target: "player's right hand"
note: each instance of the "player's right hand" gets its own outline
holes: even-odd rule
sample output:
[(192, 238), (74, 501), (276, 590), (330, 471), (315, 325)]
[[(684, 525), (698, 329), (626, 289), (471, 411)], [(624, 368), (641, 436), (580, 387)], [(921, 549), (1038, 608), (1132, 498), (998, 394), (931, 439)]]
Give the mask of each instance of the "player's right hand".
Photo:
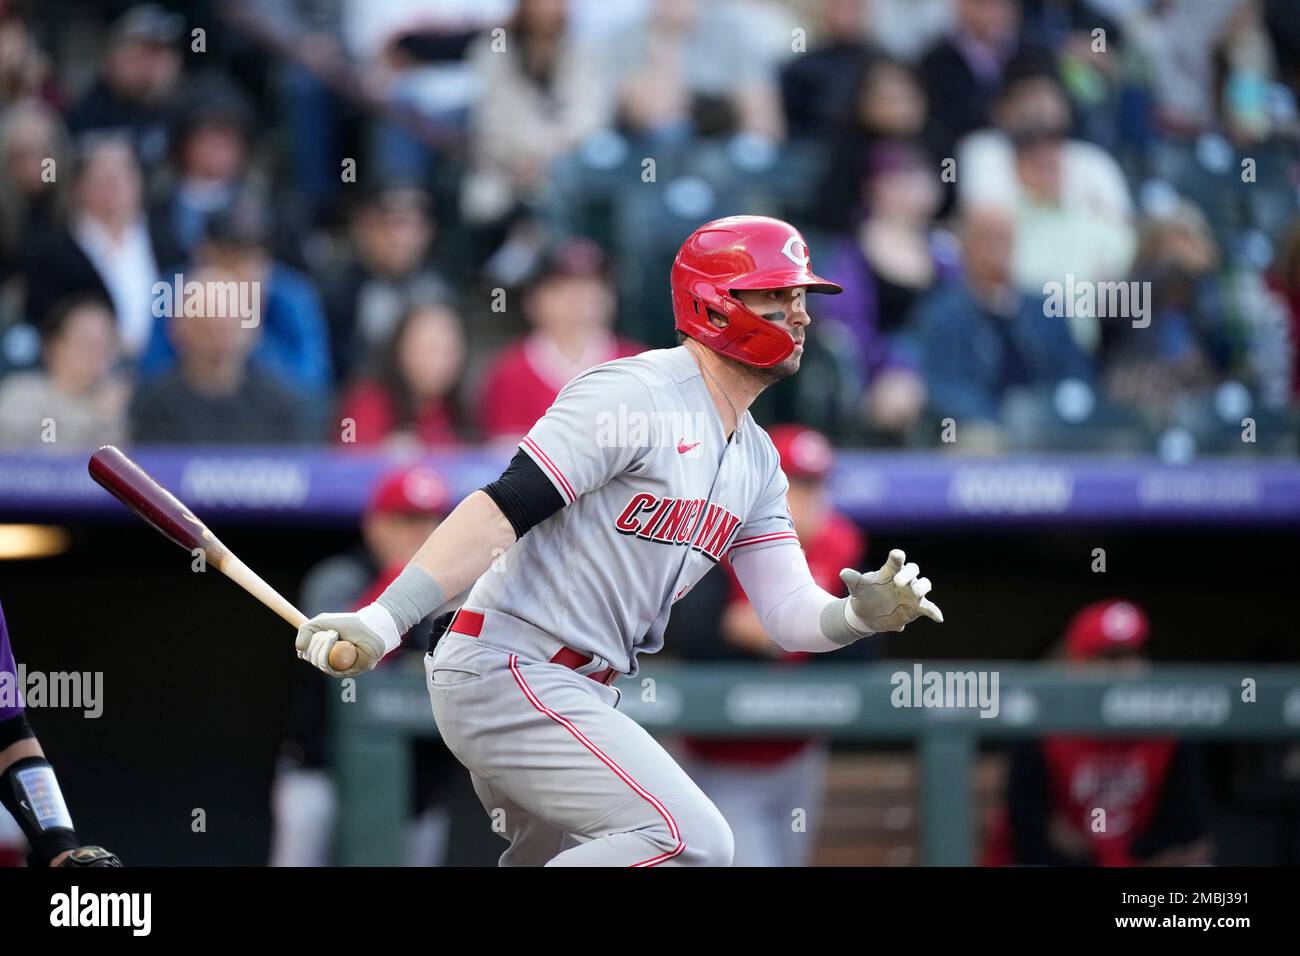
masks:
[[(359, 611), (350, 613), (326, 613), (318, 615), (300, 626), (295, 641), (297, 655), (330, 676), (339, 677), (350, 677), (372, 669), (386, 653), (400, 643), (400, 636), (390, 613), (379, 604), (370, 604)], [(357, 648), (357, 659), (351, 668), (339, 672), (329, 665), (329, 651), (339, 639), (352, 643)]]

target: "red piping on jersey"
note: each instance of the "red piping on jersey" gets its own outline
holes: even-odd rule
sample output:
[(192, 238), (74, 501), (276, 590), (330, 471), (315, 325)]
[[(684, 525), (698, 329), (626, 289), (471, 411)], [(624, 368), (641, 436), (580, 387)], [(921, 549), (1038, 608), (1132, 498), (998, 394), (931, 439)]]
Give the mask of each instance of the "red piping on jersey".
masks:
[(525, 437), (521, 443), (526, 448), (534, 453), (540, 460), (542, 464), (552, 475), (556, 479), (571, 502), (576, 501), (576, 496), (570, 484), (560, 470), (554, 463), (531, 438)]
[(797, 533), (790, 531), (784, 532), (776, 532), (735, 541), (729, 550), (732, 550), (749, 545), (780, 540), (789, 540), (798, 541)]
[(509, 660), (509, 667), (518, 685), (534, 708), (562, 726), (635, 792), (653, 806), (668, 824), (669, 831), (676, 844), (673, 849), (654, 857), (630, 865), (633, 867), (650, 867), (680, 855), (685, 849), (678, 827), (669, 811), (662, 803), (642, 787), (614, 761), (604, 753), (568, 720), (542, 704), (523, 678), (518, 666), (518, 656), (511, 654)]

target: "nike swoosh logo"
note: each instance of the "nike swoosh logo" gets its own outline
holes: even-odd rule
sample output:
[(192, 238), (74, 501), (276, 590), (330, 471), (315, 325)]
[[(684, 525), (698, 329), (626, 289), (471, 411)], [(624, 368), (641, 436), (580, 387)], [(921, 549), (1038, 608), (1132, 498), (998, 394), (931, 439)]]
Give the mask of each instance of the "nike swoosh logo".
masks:
[(677, 445), (677, 451), (683, 455), (696, 447), (701, 443), (698, 441), (687, 446), (682, 440)]

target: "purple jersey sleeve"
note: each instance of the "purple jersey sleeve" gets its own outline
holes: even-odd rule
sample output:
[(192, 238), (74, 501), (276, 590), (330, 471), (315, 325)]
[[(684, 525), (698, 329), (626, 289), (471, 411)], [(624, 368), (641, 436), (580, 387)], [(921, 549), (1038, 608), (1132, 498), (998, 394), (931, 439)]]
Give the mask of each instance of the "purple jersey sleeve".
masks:
[(23, 709), (18, 698), (19, 691), (17, 670), (10, 644), (2, 607), (0, 610), (0, 723), (21, 715)]

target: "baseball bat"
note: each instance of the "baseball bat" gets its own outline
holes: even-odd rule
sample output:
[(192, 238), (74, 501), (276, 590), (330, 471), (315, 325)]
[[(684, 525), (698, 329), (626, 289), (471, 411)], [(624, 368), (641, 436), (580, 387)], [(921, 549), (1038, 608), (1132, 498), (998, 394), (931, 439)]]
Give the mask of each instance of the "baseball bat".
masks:
[[(204, 553), (206, 561), (295, 628), (308, 618), (230, 551), (190, 509), (164, 488), (115, 446), (107, 445), (95, 451), (89, 459), (88, 470), (93, 479), (164, 536), (192, 554), (197, 548)], [(345, 670), (355, 663), (357, 651), (353, 644), (340, 640), (330, 649), (329, 665), (337, 670)]]

